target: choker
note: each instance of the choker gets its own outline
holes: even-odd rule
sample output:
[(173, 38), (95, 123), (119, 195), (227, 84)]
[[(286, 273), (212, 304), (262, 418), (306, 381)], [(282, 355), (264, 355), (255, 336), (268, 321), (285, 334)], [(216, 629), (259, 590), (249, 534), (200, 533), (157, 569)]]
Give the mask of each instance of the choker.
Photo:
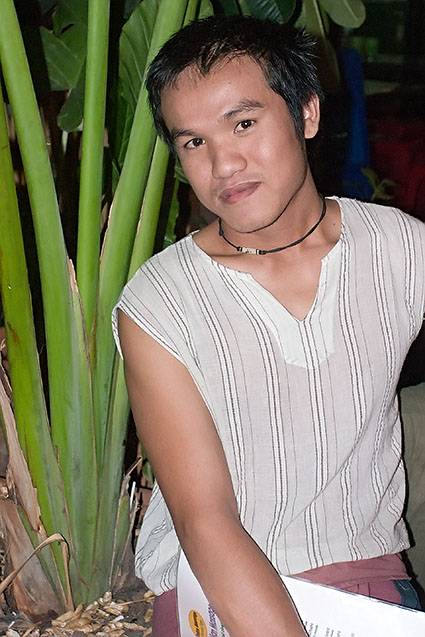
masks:
[(325, 198), (319, 193), (323, 202), (323, 206), (321, 214), (318, 220), (306, 234), (299, 239), (289, 244), (272, 249), (267, 250), (238, 246), (234, 244), (226, 238), (223, 231), (221, 218), (219, 218), (219, 236), (223, 238), (227, 243), (241, 253), (248, 254), (263, 255), (278, 252), (295, 246), (299, 244), (312, 234), (319, 225), (325, 216), (327, 208)]

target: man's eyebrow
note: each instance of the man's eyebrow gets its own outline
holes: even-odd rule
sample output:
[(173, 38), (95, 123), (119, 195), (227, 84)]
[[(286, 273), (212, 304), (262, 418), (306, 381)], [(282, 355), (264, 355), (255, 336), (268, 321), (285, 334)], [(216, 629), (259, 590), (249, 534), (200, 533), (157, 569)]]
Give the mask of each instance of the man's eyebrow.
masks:
[(170, 131), (170, 135), (173, 142), (174, 143), (178, 138), (183, 137), (197, 137), (196, 133), (192, 130), (188, 129), (178, 129), (173, 127)]
[(224, 121), (228, 120), (247, 111), (264, 108), (264, 104), (256, 100), (247, 98), (240, 101), (235, 106), (225, 113), (223, 115), (220, 119)]
[[(250, 99), (243, 99), (230, 109), (223, 114), (219, 119), (219, 121), (226, 121), (247, 111), (264, 108), (264, 104), (256, 100)], [(198, 137), (197, 133), (190, 129), (179, 129), (173, 127), (170, 131), (170, 135), (174, 144), (179, 137)]]

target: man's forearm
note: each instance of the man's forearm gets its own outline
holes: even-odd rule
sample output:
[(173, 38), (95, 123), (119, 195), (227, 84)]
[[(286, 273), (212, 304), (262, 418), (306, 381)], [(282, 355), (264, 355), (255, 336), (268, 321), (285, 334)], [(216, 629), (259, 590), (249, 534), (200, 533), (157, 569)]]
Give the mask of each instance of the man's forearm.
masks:
[(180, 530), (180, 540), (193, 570), (201, 585), (210, 603), (232, 637), (258, 637), (262, 635), (293, 637), (305, 637), (306, 633), (293, 604), (276, 571), (259, 548), (237, 521), (217, 518), (209, 518), (208, 525), (195, 523), (185, 532)]

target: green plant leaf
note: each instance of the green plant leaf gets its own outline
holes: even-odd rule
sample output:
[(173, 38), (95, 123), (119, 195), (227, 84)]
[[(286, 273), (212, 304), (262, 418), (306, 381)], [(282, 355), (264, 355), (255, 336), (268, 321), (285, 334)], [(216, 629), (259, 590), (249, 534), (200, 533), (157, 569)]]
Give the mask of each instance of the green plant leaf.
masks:
[(293, 15), (296, 5), (296, 0), (243, 0), (239, 0), (239, 3), (242, 9), (247, 8), (251, 15), (258, 18), (267, 19), (282, 23), (286, 23)]
[(327, 32), (329, 25), (329, 21), (327, 15), (320, 7), (317, 0), (304, 0), (302, 10), (295, 25), (298, 27), (305, 27), (307, 31), (315, 37), (316, 41), (317, 68), (320, 81), (322, 86), (326, 92), (337, 92), (339, 88), (340, 78), (338, 62), (335, 51), (331, 43), (327, 37)]
[(114, 142), (116, 138), (119, 142), (119, 148), (115, 148), (115, 144), (112, 143), (113, 155), (119, 169), (121, 171), (127, 149), (134, 115), (134, 111), (126, 100), (121, 95), (117, 102), (116, 111), (117, 117), (116, 121), (117, 125), (116, 134), (112, 141)]
[(303, 4), (303, 8), (298, 21), (297, 22), (297, 27), (305, 27), (307, 31), (317, 39), (326, 39), (326, 24), (323, 18), (323, 14), (318, 4), (318, 0), (304, 0)]
[(139, 95), (145, 71), (148, 52), (158, 10), (158, 0), (152, 0), (149, 2), (142, 2), (134, 11), (122, 30), (120, 41), (120, 58), (119, 67), (120, 85), (122, 94), (128, 103), (132, 108), (134, 113)]
[(58, 126), (63, 130), (69, 132), (77, 130), (80, 128), (83, 117), (84, 101), (84, 85), (85, 83), (84, 70), (80, 75), (79, 79), (75, 88), (70, 91), (68, 98), (60, 110), (57, 120)]
[(84, 64), (86, 53), (87, 27), (82, 24), (74, 24), (67, 29), (61, 36), (57, 36), (51, 31), (44, 27), (40, 27), (40, 32), (49, 78), (51, 89), (56, 91), (72, 89), (76, 86)]
[(70, 25), (79, 23), (87, 25), (88, 17), (88, 0), (59, 0), (53, 19), (54, 29), (55, 33), (59, 34)]
[(237, 0), (215, 0), (214, 5), (215, 9), (215, 13), (218, 13), (226, 15), (231, 15), (240, 13), (239, 6)]
[(87, 42), (87, 0), (59, 0), (54, 16), (54, 32), (40, 26), (40, 32), (51, 90), (70, 90), (68, 97), (59, 114), (57, 122), (60, 128), (68, 132), (76, 130), (80, 127), (83, 118), (84, 98), (84, 72)]
[(142, 0), (125, 0), (124, 11), (123, 10), (124, 19), (128, 19), (137, 6), (138, 5), (140, 4)]
[(202, 19), (213, 15), (214, 14), (214, 10), (212, 4), (210, 0), (201, 0), (199, 11), (198, 19)]
[(362, 0), (319, 0), (319, 2), (322, 7), (329, 15), (334, 22), (339, 25), (352, 28), (357, 28), (364, 22), (366, 15), (366, 11), (365, 6)]
[(44, 15), (46, 13), (51, 9), (57, 4), (57, 0), (37, 0), (37, 4), (39, 5), (41, 15)]

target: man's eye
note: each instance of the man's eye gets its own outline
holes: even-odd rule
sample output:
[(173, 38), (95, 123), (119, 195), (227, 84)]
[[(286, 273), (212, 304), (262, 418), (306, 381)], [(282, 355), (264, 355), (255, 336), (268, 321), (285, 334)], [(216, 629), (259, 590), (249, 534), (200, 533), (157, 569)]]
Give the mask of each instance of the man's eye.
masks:
[(200, 138), (196, 138), (189, 140), (185, 145), (184, 144), (185, 148), (196, 148), (204, 144), (204, 140)]
[(243, 120), (237, 124), (236, 129), (235, 129), (237, 132), (246, 130), (252, 127), (254, 123), (254, 120), (250, 119), (248, 120)]

